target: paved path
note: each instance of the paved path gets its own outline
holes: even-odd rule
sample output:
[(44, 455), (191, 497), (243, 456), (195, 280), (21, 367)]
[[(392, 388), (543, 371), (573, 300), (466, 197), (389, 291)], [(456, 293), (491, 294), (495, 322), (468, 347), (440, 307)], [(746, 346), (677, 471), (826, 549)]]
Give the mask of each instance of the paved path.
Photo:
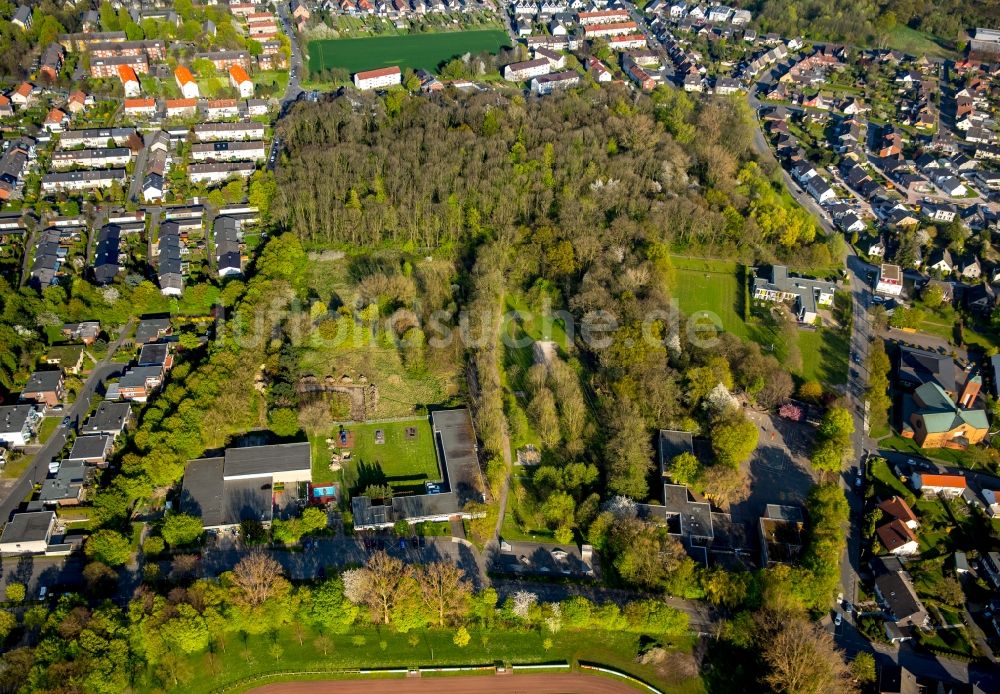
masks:
[(636, 688), (626, 683), (605, 677), (573, 673), (555, 673), (547, 674), (462, 676), (341, 681), (310, 681), (277, 683), (250, 690), (256, 694), (326, 694), (332, 692), (382, 694), (567, 694), (634, 694)]

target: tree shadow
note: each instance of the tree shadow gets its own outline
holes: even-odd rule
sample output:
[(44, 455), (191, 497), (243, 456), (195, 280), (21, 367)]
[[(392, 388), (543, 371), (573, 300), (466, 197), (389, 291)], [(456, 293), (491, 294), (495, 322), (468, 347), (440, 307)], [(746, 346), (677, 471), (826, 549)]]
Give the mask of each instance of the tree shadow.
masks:
[(375, 485), (386, 485), (389, 480), (379, 463), (366, 463), (359, 460), (356, 465), (357, 477), (355, 485), (351, 491), (352, 495), (362, 492), (370, 486)]

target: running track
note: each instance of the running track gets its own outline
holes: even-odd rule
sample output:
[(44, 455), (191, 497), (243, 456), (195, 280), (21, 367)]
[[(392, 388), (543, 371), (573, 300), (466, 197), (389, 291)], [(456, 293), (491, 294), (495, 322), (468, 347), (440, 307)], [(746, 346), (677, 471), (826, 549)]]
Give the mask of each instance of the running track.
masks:
[(373, 694), (499, 694), (635, 694), (637, 690), (628, 684), (604, 677), (582, 674), (534, 674), (503, 676), (458, 676), (418, 678), (328, 681), (302, 681), (271, 684), (252, 690), (253, 694), (326, 694), (330, 693)]

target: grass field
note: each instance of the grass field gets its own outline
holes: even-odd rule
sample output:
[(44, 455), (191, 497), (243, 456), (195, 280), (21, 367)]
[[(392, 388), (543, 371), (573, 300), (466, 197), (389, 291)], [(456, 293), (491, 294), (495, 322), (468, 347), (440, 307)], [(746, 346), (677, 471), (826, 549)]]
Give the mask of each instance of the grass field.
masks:
[(707, 312), (717, 317), (723, 330), (745, 338), (750, 335), (743, 314), (743, 289), (741, 285), (743, 270), (737, 263), (723, 260), (698, 259), (679, 256), (671, 256), (672, 271), (669, 283), (671, 296), (676, 299), (682, 312), (688, 316), (701, 312)]
[[(370, 484), (388, 483), (395, 489), (422, 489), (423, 482), (441, 480), (431, 427), (428, 418), (415, 418), (401, 422), (353, 424), (344, 425), (348, 432), (354, 436), (350, 461), (343, 467), (343, 478), (328, 469), (329, 455), (324, 437), (313, 437), (313, 480), (317, 482), (330, 481), (344, 481), (348, 490), (355, 489), (360, 492)], [(385, 443), (375, 444), (375, 430), (383, 430)], [(411, 427), (417, 430), (414, 439), (407, 438), (406, 430)], [(330, 438), (336, 438), (339, 427), (330, 433)]]
[(802, 356), (802, 368), (800, 374), (805, 380), (814, 380), (830, 385), (847, 383), (848, 355), (850, 351), (849, 340), (843, 333), (832, 329), (823, 328), (815, 330), (798, 329), (798, 343)]
[(897, 25), (889, 32), (888, 47), (916, 56), (924, 55), (931, 57), (954, 58), (957, 54), (941, 44), (937, 38), (904, 25)]
[(60, 416), (50, 416), (43, 418), (38, 428), (38, 442), (41, 444), (45, 444), (55, 431), (61, 421), (62, 417)]
[[(189, 694), (222, 690), (250, 676), (271, 672), (332, 671), (339, 669), (458, 665), (474, 663), (492, 665), (499, 662), (529, 663), (593, 661), (608, 665), (641, 678), (672, 694), (693, 694), (706, 691), (699, 677), (666, 682), (653, 667), (634, 662), (641, 642), (639, 635), (622, 632), (573, 631), (565, 630), (550, 636), (539, 631), (469, 630), (473, 638), (465, 648), (453, 644), (454, 630), (430, 630), (406, 634), (374, 629), (356, 629), (351, 635), (327, 634), (326, 654), (316, 640), (317, 634), (307, 629), (300, 644), (293, 629), (283, 625), (259, 636), (230, 635), (224, 648), (217, 647), (214, 653), (193, 655), (185, 659), (184, 665), (169, 673), (161, 669), (160, 677), (168, 680), (155, 687), (150, 674), (138, 675), (140, 689), (182, 691)], [(689, 651), (692, 645), (689, 639), (676, 645), (680, 650)], [(314, 679), (335, 679), (328, 674)], [(544, 648), (546, 637), (550, 638), (549, 649)], [(236, 692), (247, 688), (236, 686)]]
[(401, 68), (421, 68), (435, 72), (440, 64), (468, 52), (495, 52), (510, 43), (508, 36), (500, 30), (481, 30), (457, 32), (418, 34), (403, 36), (371, 37), (349, 39), (315, 40), (308, 44), (309, 69), (312, 74), (331, 68), (343, 68), (351, 72), (373, 69), (395, 65)]

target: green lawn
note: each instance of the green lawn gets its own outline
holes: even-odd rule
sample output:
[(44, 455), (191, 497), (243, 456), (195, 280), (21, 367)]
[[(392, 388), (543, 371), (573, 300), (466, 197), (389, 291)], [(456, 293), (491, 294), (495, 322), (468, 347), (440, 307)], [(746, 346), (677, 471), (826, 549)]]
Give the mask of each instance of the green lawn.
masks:
[(943, 46), (939, 39), (931, 35), (911, 28), (902, 24), (894, 27), (888, 34), (888, 47), (905, 52), (918, 57), (922, 55), (938, 57), (954, 58), (958, 55), (953, 51)]
[(60, 416), (50, 416), (43, 418), (38, 428), (38, 442), (42, 444), (46, 443), (55, 431), (61, 421), (62, 417)]
[(965, 467), (973, 467), (965, 451), (941, 448), (922, 449), (913, 439), (904, 438), (898, 435), (894, 435), (879, 442), (879, 446), (882, 448), (929, 458), (950, 465)]
[(742, 285), (744, 271), (741, 265), (731, 261), (688, 258), (680, 256), (670, 256), (672, 268), (669, 280), (670, 295), (677, 300), (680, 309), (686, 316), (705, 311), (724, 330), (745, 339), (750, 335), (744, 316), (744, 289)]
[[(331, 431), (329, 437), (313, 437), (313, 478), (314, 482), (335, 481), (344, 482), (348, 491), (353, 490), (361, 491), (370, 484), (388, 483), (395, 489), (422, 490), (424, 481), (436, 481), (441, 479), (430, 422), (428, 418), (422, 417), (399, 422), (352, 424), (345, 425), (346, 430), (354, 435), (351, 458), (344, 466), (342, 474), (331, 472), (328, 466), (330, 458), (325, 438), (337, 438), (338, 426)], [(375, 430), (383, 430), (385, 443), (379, 444), (375, 442)], [(411, 439), (406, 438), (406, 428), (416, 428), (416, 437)]]
[(914, 498), (913, 493), (893, 473), (886, 460), (879, 458), (874, 460), (869, 467), (868, 474), (870, 480), (880, 487), (876, 489), (876, 495), (880, 497), (886, 497), (894, 495), (898, 495), (910, 501)]
[(827, 328), (814, 330), (798, 330), (798, 342), (802, 357), (802, 368), (800, 374), (804, 380), (813, 380), (830, 385), (847, 383), (848, 365), (850, 346), (848, 337), (839, 331)]
[[(160, 671), (159, 676), (167, 680), (157, 682), (151, 672), (137, 674), (139, 688), (145, 690), (165, 688), (192, 694), (233, 688), (238, 691), (248, 688), (237, 684), (248, 677), (270, 672), (321, 672), (356, 668), (427, 667), (470, 664), (571, 662), (590, 661), (611, 666), (640, 678), (671, 694), (705, 692), (699, 677), (669, 683), (658, 676), (654, 667), (635, 663), (641, 641), (639, 635), (621, 632), (572, 631), (566, 629), (551, 635), (537, 631), (470, 630), (472, 638), (466, 647), (460, 648), (453, 643), (454, 630), (432, 630), (403, 634), (386, 630), (358, 629), (349, 635), (328, 634), (326, 654), (316, 640), (317, 634), (308, 629), (304, 631), (301, 646), (292, 628), (282, 627), (259, 636), (228, 636), (224, 648), (218, 643), (214, 653), (189, 656), (186, 667)], [(682, 639), (675, 645), (679, 650), (690, 651), (691, 639)], [(545, 648), (545, 638), (551, 639), (550, 648)], [(168, 680), (180, 674), (178, 681)], [(325, 675), (320, 679), (335, 679)]]
[(443, 33), (418, 34), (403, 36), (373, 37), (311, 41), (308, 45), (309, 69), (312, 74), (331, 68), (342, 68), (354, 72), (395, 65), (401, 68), (422, 68), (434, 72), (441, 64), (465, 53), (496, 52), (501, 48), (510, 44), (509, 37), (501, 30), (481, 30)]

